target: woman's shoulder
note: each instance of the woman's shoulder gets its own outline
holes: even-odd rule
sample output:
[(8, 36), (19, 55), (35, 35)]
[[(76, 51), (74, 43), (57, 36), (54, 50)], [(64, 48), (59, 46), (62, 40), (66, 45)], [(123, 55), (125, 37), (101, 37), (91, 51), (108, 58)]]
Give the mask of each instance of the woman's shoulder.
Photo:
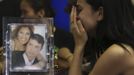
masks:
[[(106, 50), (101, 56), (100, 58), (104, 60), (111, 61), (108, 63), (119, 63), (120, 62), (119, 66), (120, 65), (125, 64), (125, 61), (127, 61), (129, 57), (130, 59), (132, 54), (134, 57), (134, 54), (132, 53), (134, 53), (132, 49), (129, 45), (121, 44), (128, 50), (126, 50), (121, 46), (117, 44), (114, 44), (112, 45), (108, 48)], [(131, 53), (131, 54), (130, 55), (130, 53)], [(123, 62), (124, 62), (124, 63), (123, 64)]]
[(122, 45), (114, 44), (110, 46), (106, 51), (111, 53), (114, 54), (118, 54), (125, 55), (123, 54), (127, 55), (130, 54), (134, 54), (134, 51), (132, 47), (126, 44), (120, 44)]
[(93, 73), (99, 72), (103, 73), (100, 75), (104, 74), (102, 75), (108, 75), (106, 74), (111, 73), (111, 75), (116, 75), (123, 72), (128, 67), (128, 63), (126, 63), (128, 59), (129, 53), (125, 50), (124, 49), (124, 48), (117, 44), (114, 44), (112, 45), (108, 48), (106, 50), (100, 57), (97, 61), (97, 64), (96, 62), (95, 66), (93, 70)]
[(112, 45), (108, 48), (107, 49), (102, 55), (102, 58), (103, 56), (106, 60), (111, 61), (108, 63), (116, 63), (121, 66), (125, 68), (126, 67), (129, 65), (128, 63), (132, 57), (133, 59), (134, 57), (134, 52), (132, 48), (131, 47), (131, 46), (125, 44), (121, 44), (126, 48), (124, 48), (121, 46), (117, 44), (114, 44)]
[[(134, 73), (134, 50), (131, 46), (126, 44), (122, 44), (122, 46), (121, 46), (117, 44), (115, 44), (111, 45), (107, 50), (107, 53), (104, 54), (109, 57), (111, 60), (111, 62), (116, 62), (117, 65), (119, 65), (119, 68), (121, 72), (125, 73), (125, 75), (133, 75)], [(124, 47), (125, 48), (122, 47), (123, 45)]]
[(126, 55), (127, 54), (129, 53), (125, 50), (124, 49), (124, 48), (117, 44), (114, 44), (112, 45), (108, 48), (107, 47), (106, 51), (101, 55), (105, 57), (109, 57), (109, 59), (111, 59), (116, 60), (117, 58), (117, 60), (120, 59), (124, 58)]

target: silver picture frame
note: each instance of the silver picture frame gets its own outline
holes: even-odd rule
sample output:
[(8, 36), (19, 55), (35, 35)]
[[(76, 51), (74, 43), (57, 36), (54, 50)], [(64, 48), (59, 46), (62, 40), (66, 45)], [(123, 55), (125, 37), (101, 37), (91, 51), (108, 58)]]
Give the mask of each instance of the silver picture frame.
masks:
[(5, 50), (4, 54), (5, 58), (5, 66), (4, 75), (45, 75), (54, 75), (54, 55), (53, 38), (53, 18), (32, 19), (21, 18), (17, 18), (13, 17), (11, 18), (7, 17), (3, 19), (4, 37), (3, 36), (4, 42), (5, 47), (4, 45)]

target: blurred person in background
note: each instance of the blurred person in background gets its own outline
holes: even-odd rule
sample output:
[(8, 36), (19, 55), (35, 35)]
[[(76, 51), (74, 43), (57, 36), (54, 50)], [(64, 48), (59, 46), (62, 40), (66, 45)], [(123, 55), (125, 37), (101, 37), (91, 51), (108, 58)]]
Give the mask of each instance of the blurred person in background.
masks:
[[(39, 18), (48, 17), (52, 17), (53, 15), (52, 8), (51, 10), (50, 0), (22, 0), (18, 2), (18, 6), (17, 4), (16, 7), (20, 6), (21, 7), (14, 10), (18, 10), (16, 11), (20, 12), (20, 16), (23, 18)], [(41, 59), (43, 59), (42, 56), (37, 57), (38, 59), (38, 60), (42, 61), (40, 62), (33, 66), (41, 66), (41, 68), (43, 64), (44, 66), (44, 60)], [(0, 48), (1, 49), (1, 53), (3, 53), (3, 47)], [(3, 58), (3, 55), (0, 56)], [(1, 61), (3, 62), (2, 58)], [(3, 65), (2, 62), (1, 64)]]

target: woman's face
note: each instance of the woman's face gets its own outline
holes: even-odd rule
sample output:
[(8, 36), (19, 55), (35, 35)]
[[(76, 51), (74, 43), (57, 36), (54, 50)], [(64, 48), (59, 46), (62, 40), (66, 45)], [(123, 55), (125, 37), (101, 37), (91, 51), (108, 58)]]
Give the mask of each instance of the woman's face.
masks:
[(23, 45), (27, 43), (30, 37), (31, 36), (30, 31), (28, 27), (22, 27), (18, 32), (17, 39), (19, 43), (23, 44)]
[(83, 26), (87, 32), (90, 30), (94, 29), (96, 26), (98, 21), (98, 17), (99, 18), (97, 14), (98, 14), (97, 11), (94, 11), (91, 6), (92, 5), (87, 4), (85, 0), (78, 0), (77, 3), (77, 14), (79, 15), (77, 15), (81, 21), (83, 25)]
[(26, 0), (22, 0), (20, 6), (21, 13), (21, 17), (26, 17), (30, 18), (37, 17), (37, 16), (34, 11), (34, 10), (30, 5), (27, 1), (26, 3)]

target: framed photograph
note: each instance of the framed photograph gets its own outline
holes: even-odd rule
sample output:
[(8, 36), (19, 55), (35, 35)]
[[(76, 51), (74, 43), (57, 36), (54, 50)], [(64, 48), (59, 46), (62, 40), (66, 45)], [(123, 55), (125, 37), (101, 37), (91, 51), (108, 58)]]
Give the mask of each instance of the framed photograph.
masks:
[(5, 75), (25, 75), (45, 75), (43, 74), (49, 75), (53, 75), (53, 55), (54, 57), (53, 48), (53, 37), (52, 24), (53, 20), (52, 18), (38, 19), (30, 19), (12, 18), (7, 18), (5, 19), (4, 20), (4, 30), (5, 38), (4, 36), (5, 42), (5, 62), (6, 62), (5, 67)]

